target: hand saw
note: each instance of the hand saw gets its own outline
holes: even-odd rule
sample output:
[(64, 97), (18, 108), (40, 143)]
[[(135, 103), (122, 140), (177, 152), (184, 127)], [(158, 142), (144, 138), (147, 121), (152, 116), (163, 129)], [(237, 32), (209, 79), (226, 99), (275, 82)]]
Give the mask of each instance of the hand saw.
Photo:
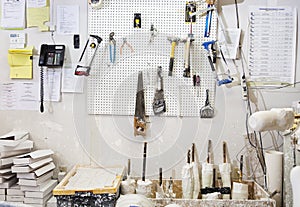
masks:
[(155, 92), (154, 99), (152, 104), (153, 108), (153, 111), (155, 115), (160, 114), (166, 112), (166, 106), (164, 98), (163, 83), (163, 78), (161, 72), (162, 74), (162, 68), (160, 65), (157, 70), (157, 83), (160, 82), (160, 90), (159, 87), (157, 87)]
[(146, 123), (145, 106), (145, 102), (143, 84), (143, 74), (141, 70), (138, 74), (138, 80), (136, 98), (135, 112), (134, 119), (134, 136), (140, 135), (142, 136), (146, 136)]

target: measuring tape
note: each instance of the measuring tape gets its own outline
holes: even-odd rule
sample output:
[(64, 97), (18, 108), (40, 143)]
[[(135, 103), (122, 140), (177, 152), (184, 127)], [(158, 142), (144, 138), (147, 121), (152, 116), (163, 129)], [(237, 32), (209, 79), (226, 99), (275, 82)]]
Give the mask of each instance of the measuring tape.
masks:
[(96, 9), (100, 9), (102, 7), (103, 1), (104, 0), (88, 0), (89, 5), (93, 8)]

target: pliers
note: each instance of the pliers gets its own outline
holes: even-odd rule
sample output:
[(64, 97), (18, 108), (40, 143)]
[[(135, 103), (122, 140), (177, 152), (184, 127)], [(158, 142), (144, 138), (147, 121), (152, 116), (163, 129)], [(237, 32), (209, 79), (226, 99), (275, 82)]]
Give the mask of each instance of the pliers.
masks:
[(128, 48), (129, 48), (132, 54), (134, 51), (133, 47), (131, 47), (133, 46), (128, 43), (126, 38), (123, 38), (123, 43), (120, 48), (120, 55), (124, 54), (123, 53), (123, 49), (125, 46), (126, 44)]

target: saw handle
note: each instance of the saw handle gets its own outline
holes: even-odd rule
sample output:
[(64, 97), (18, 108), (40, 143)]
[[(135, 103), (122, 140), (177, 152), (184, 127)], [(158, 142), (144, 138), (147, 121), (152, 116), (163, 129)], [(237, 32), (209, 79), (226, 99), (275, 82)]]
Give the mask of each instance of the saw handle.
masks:
[(140, 135), (142, 136), (146, 136), (146, 121), (142, 120), (137, 117), (134, 117), (134, 136)]

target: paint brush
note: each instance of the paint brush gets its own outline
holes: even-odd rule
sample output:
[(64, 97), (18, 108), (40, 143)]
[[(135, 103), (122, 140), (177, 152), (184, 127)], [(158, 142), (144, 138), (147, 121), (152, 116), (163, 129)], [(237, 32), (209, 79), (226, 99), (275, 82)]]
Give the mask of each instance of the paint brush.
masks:
[(214, 108), (210, 105), (209, 98), (209, 89), (206, 89), (206, 97), (205, 104), (202, 108), (201, 106), (200, 113), (200, 117), (203, 118), (212, 118), (214, 115)]
[(143, 159), (143, 164), (142, 177), (142, 181), (145, 181), (146, 165), (146, 161), (147, 153), (147, 142), (144, 142), (144, 146)]

